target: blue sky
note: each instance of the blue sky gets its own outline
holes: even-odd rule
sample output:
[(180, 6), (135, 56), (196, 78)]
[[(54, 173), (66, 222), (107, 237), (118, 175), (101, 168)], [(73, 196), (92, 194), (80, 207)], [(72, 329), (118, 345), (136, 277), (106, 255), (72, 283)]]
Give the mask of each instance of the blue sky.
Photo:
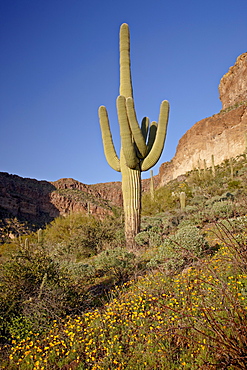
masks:
[[(40, 180), (54, 181), (61, 178), (70, 177), (87, 184), (121, 180), (121, 175), (109, 167), (104, 156), (97, 111), (100, 105), (107, 106), (113, 136), (117, 152), (120, 146), (119, 131), (115, 104), (119, 87), (119, 58), (118, 41), (120, 25), (125, 22), (129, 24), (131, 36), (131, 52), (132, 74), (135, 104), (139, 121), (145, 116), (157, 121), (160, 102), (165, 99), (169, 100), (171, 108), (166, 145), (160, 160), (153, 170), (156, 175), (162, 162), (169, 161), (174, 155), (178, 141), (184, 133), (198, 121), (219, 112), (221, 108), (218, 90), (220, 80), (239, 55), (247, 51), (247, 0), (186, 0), (124, 0), (0, 0), (0, 171)], [(143, 178), (150, 177), (148, 172), (143, 174)]]

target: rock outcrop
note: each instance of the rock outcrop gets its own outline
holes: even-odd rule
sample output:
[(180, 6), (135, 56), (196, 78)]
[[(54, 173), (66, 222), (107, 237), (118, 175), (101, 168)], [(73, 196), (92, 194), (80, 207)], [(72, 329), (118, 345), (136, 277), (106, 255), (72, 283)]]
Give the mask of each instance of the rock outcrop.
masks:
[[(52, 183), (45, 181), (38, 181), (34, 179), (23, 178), (16, 175), (11, 175), (7, 173), (0, 173), (0, 241), (1, 239), (1, 233), (14, 236), (18, 233), (18, 230), (24, 230), (21, 223), (25, 221), (29, 229), (34, 230), (50, 222), (56, 217), (74, 212), (78, 212), (89, 213), (101, 218), (114, 213), (114, 208), (118, 207), (122, 205), (121, 190), (121, 183), (114, 183), (94, 185), (86, 185), (75, 180), (71, 179), (61, 179)], [(12, 223), (10, 219), (16, 219)]]
[(228, 72), (221, 79), (219, 87), (220, 99), (222, 103), (222, 109), (226, 109), (231, 106), (238, 105), (239, 103), (247, 101), (247, 52), (242, 54), (238, 57), (234, 66), (230, 67)]
[(160, 186), (195, 168), (199, 167), (203, 168), (206, 161), (206, 167), (210, 167), (212, 163), (212, 155), (214, 155), (214, 161), (215, 165), (222, 163), (226, 159), (237, 156), (246, 152), (247, 140), (247, 52), (238, 57), (235, 65), (229, 69), (229, 72), (222, 77), (219, 87), (220, 97), (222, 104), (222, 111), (214, 116), (201, 120), (195, 124), (183, 135), (178, 144), (175, 155), (170, 162), (166, 162), (161, 165), (158, 177), (158, 182)]
[(54, 185), (45, 181), (40, 181), (33, 179), (26, 179), (18, 176), (5, 173), (0, 173), (0, 212), (1, 216), (5, 215), (15, 217), (21, 220), (25, 220), (30, 222), (37, 221), (38, 224), (51, 221), (55, 217), (59, 215), (59, 213), (55, 206), (51, 202), (51, 194), (55, 189)]

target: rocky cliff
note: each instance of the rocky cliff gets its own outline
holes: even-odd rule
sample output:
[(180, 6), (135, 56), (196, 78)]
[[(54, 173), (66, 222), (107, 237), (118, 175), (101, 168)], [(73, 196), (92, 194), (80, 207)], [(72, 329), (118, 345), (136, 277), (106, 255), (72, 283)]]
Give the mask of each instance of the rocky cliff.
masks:
[(175, 155), (170, 162), (166, 162), (161, 165), (158, 177), (158, 184), (161, 186), (171, 180), (195, 168), (199, 167), (203, 168), (205, 160), (207, 168), (212, 165), (212, 154), (214, 157), (214, 162), (216, 165), (221, 163), (226, 159), (240, 155), (246, 150), (247, 142), (247, 52), (237, 58), (236, 62), (222, 78), (219, 87), (220, 98), (222, 103), (222, 111), (214, 116), (201, 120), (195, 124), (183, 135), (178, 144)]
[(219, 87), (220, 99), (222, 103), (222, 109), (226, 109), (232, 106), (237, 105), (242, 102), (247, 102), (247, 53), (243, 53), (238, 57), (234, 66), (230, 67), (228, 72), (221, 79)]
[(61, 179), (52, 183), (45, 181), (38, 181), (34, 179), (23, 178), (16, 175), (11, 175), (7, 173), (0, 173), (0, 242), (6, 240), (5, 236), (12, 237), (29, 230), (34, 230), (45, 225), (60, 215), (65, 215), (71, 212), (78, 212), (89, 213), (101, 218), (113, 214), (116, 208), (122, 205), (121, 188), (121, 183), (115, 183), (92, 185), (86, 185), (72, 179)]

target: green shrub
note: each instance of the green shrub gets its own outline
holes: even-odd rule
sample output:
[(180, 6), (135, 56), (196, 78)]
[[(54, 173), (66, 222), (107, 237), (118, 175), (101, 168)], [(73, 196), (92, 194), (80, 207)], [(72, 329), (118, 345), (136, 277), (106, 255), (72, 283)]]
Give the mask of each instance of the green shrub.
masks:
[[(23, 336), (27, 328), (34, 330), (41, 330), (48, 327), (54, 318), (63, 317), (72, 312), (76, 312), (85, 308), (86, 301), (84, 299), (86, 292), (86, 284), (90, 279), (92, 275), (92, 271), (81, 264), (74, 264), (74, 266), (60, 263), (52, 257), (47, 249), (39, 244), (30, 243), (25, 246), (21, 245), (4, 264), (0, 264), (0, 315), (1, 319), (0, 330), (0, 341), (5, 341), (9, 339), (11, 335)], [(20, 326), (18, 333), (18, 321)]]
[(122, 282), (127, 280), (129, 276), (133, 275), (134, 271), (136, 267), (136, 258), (134, 254), (121, 247), (117, 247), (119, 248), (109, 249), (102, 252), (95, 257), (93, 261), (95, 268), (96, 274), (100, 275), (109, 274), (113, 276), (117, 282)]
[(185, 226), (177, 231), (175, 235), (165, 239), (162, 246), (159, 247), (157, 254), (154, 258), (151, 259), (148, 265), (149, 267), (153, 267), (161, 265), (168, 271), (175, 271), (180, 270), (189, 264), (196, 260), (203, 255), (208, 248), (208, 244), (206, 240), (197, 227), (193, 226)]
[(153, 227), (152, 229), (147, 231), (143, 231), (137, 234), (135, 238), (137, 245), (142, 246), (149, 247), (158, 246), (162, 244), (162, 236), (158, 233), (153, 231)]
[(59, 261), (70, 260), (68, 261), (78, 262), (90, 257), (109, 247), (119, 246), (124, 245), (124, 230), (123, 225), (118, 218), (109, 217), (102, 221), (96, 219), (92, 216), (88, 216), (80, 213), (76, 213), (68, 216), (66, 218), (60, 217), (56, 219), (49, 225), (45, 231), (45, 240), (44, 242), (50, 251), (50, 254)]
[(33, 328), (32, 322), (26, 317), (22, 315), (18, 316), (15, 316), (11, 317), (9, 321), (6, 326), (7, 326), (7, 330), (11, 336), (12, 338), (16, 338), (19, 340), (21, 340), (25, 338), (29, 335), (30, 335), (30, 332)]
[(215, 202), (212, 206), (208, 212), (209, 216), (213, 219), (225, 218), (229, 218), (233, 216), (234, 214), (234, 210), (233, 203), (230, 201), (224, 200), (226, 201)]
[(71, 262), (67, 263), (65, 260), (64, 265), (64, 267), (72, 280), (76, 283), (77, 283), (83, 279), (83, 283), (92, 281), (95, 276), (95, 269), (93, 265), (88, 263), (80, 262)]
[(242, 185), (240, 180), (231, 180), (233, 181), (229, 181), (228, 184), (228, 190), (231, 191), (241, 188)]

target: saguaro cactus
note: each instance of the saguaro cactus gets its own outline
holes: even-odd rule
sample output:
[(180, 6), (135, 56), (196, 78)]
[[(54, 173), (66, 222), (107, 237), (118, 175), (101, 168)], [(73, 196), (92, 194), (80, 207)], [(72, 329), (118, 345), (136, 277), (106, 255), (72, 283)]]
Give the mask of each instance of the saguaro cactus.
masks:
[(181, 211), (184, 211), (186, 204), (186, 193), (184, 192), (180, 192), (180, 201)]
[(122, 186), (125, 220), (125, 230), (126, 244), (128, 249), (133, 249), (135, 245), (134, 237), (140, 230), (141, 192), (141, 171), (146, 171), (153, 167), (159, 159), (163, 149), (166, 136), (169, 110), (169, 104), (166, 100), (161, 102), (158, 124), (155, 122), (150, 123), (148, 118), (144, 117), (140, 127), (137, 121), (134, 105), (130, 63), (130, 41), (128, 24), (123, 23), (120, 28), (120, 94), (117, 99), (117, 108), (119, 124), (120, 128), (121, 144), (120, 156), (117, 155), (113, 142), (106, 108), (102, 105), (99, 109), (99, 117), (101, 129), (104, 152), (108, 163), (113, 169), (122, 173)]

